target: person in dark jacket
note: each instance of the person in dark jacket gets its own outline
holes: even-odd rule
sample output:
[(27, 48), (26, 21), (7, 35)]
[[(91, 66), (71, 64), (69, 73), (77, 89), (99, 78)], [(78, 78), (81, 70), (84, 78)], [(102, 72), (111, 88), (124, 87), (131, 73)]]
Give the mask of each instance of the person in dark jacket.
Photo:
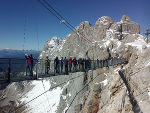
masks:
[(65, 74), (69, 75), (68, 74), (68, 60), (65, 56), (64, 62), (65, 68)]
[(97, 63), (96, 67), (99, 68), (99, 60), (97, 58)]
[(87, 57), (85, 60), (85, 70), (89, 69), (88, 68), (89, 63)]
[(82, 58), (79, 58), (78, 61), (79, 69), (81, 72), (82, 62)]
[(54, 61), (54, 64), (56, 73), (59, 73), (59, 60), (57, 56)]
[(50, 61), (48, 57), (48, 55), (45, 59), (45, 72), (47, 75), (50, 69)]
[(61, 72), (62, 74), (63, 70), (64, 61), (63, 56), (60, 61), (60, 66), (61, 64), (60, 68), (61, 66)]
[(82, 67), (82, 71), (84, 71), (85, 67), (85, 59), (83, 58), (81, 62)]
[(73, 60), (73, 70), (76, 71), (77, 71), (77, 63), (76, 56)]

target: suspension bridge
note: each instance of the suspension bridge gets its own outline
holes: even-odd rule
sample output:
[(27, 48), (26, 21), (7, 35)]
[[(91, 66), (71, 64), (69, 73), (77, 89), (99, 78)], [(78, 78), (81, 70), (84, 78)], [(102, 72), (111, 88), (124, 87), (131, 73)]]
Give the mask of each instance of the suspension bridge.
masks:
[[(54, 76), (65, 75), (66, 74), (65, 69), (66, 68), (64, 64), (61, 71), (61, 69), (60, 63), (59, 65), (58, 63), (58, 72), (56, 72), (56, 68), (54, 60), (50, 60), (50, 67), (48, 73), (46, 71), (46, 61), (41, 59), (37, 60), (38, 59), (34, 59), (33, 68), (33, 74), (31, 77), (29, 71), (27, 67), (27, 63), (26, 59), (4, 58), (0, 58), (0, 83), (9, 82), (15, 82), (27, 80), (31, 80), (41, 78), (50, 77)], [(84, 60), (82, 63), (77, 62), (76, 68), (72, 63), (71, 71), (69, 68), (69, 65), (67, 66), (68, 74), (70, 73), (81, 72), (88, 72), (88, 70), (95, 70), (99, 68), (103, 68), (105, 67), (109, 68), (111, 66), (119, 65), (127, 63), (128, 62), (124, 59), (114, 58), (113, 59), (99, 60), (89, 60), (87, 64)]]

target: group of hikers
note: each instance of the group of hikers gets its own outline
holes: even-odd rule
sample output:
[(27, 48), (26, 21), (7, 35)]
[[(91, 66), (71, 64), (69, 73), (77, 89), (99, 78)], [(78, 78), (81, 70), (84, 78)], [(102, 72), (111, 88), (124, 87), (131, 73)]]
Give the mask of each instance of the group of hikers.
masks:
[(65, 74), (68, 74), (68, 72), (72, 72), (75, 71), (73, 72), (88, 70), (86, 69), (90, 68), (90, 64), (91, 62), (89, 61), (92, 61), (88, 58), (89, 59), (79, 58), (77, 61), (76, 57), (72, 58), (73, 57), (69, 57), (69, 59), (65, 58), (67, 57), (63, 58), (63, 57), (59, 60), (57, 56), (54, 60), (54, 64), (55, 72), (57, 73), (61, 73), (65, 72)]
[[(61, 74), (60, 73), (66, 74), (70, 74), (68, 73), (71, 72), (84, 71), (84, 72), (88, 70), (93, 69), (105, 67), (109, 68), (109, 66), (111, 66), (118, 65), (119, 63), (117, 60), (120, 60), (116, 57), (112, 58), (111, 56), (110, 58), (103, 60), (92, 60), (89, 58), (82, 58), (76, 59), (76, 57), (72, 58), (73, 57), (65, 58), (67, 57), (63, 58), (62, 56), (60, 60), (57, 56), (54, 60), (54, 68), (50, 67), (51, 61), (48, 57), (47, 55), (45, 58), (45, 74), (49, 74), (50, 70), (50, 69), (54, 69), (52, 71), (55, 73)], [(32, 54), (29, 55), (25, 54), (26, 62), (26, 76), (29, 69), (30, 76), (33, 76), (33, 58)], [(123, 62), (120, 62), (120, 64), (121, 63)]]
[[(85, 71), (92, 69), (100, 68), (105, 67), (109, 68), (109, 66), (111, 66), (118, 65), (119, 61), (118, 63), (119, 59), (116, 57), (112, 58), (111, 56), (110, 58), (103, 60), (92, 60), (89, 58), (82, 58), (76, 59), (76, 57), (72, 58), (73, 57), (69, 57), (69, 59), (61, 57), (61, 58), (60, 60), (57, 56), (54, 60), (54, 72), (57, 73), (63, 73), (68, 74), (70, 72)], [(45, 60), (45, 72), (47, 75), (50, 69), (50, 61), (48, 57), (48, 55)]]

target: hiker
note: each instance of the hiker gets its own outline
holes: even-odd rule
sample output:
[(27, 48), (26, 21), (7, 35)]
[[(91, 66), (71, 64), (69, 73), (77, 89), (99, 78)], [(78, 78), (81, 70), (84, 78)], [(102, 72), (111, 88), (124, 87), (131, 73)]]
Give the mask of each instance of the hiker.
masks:
[(81, 61), (82, 69), (83, 72), (84, 70), (85, 62), (84, 57)]
[(71, 72), (72, 66), (72, 58), (70, 56), (69, 61), (69, 72)]
[(28, 54), (25, 54), (26, 64), (25, 69), (26, 73), (26, 77), (29, 69), (28, 61), (29, 57)]
[(68, 74), (68, 58), (67, 60), (65, 56), (64, 62), (65, 68), (65, 74), (69, 75)]
[(48, 57), (48, 55), (45, 59), (45, 72), (47, 75), (50, 69), (50, 61)]
[(63, 70), (64, 61), (63, 56), (60, 61), (60, 66), (61, 64), (60, 68), (61, 66), (61, 72), (62, 74)]
[(99, 68), (99, 60), (97, 58), (97, 66), (95, 67)]
[(85, 59), (85, 70), (89, 69), (88, 68), (89, 63), (88, 59)]
[(29, 68), (30, 76), (33, 76), (33, 57), (31, 53), (30, 56), (28, 58), (28, 64)]
[(77, 72), (77, 63), (76, 56), (73, 60), (73, 70)]
[(91, 60), (92, 59), (88, 58), (88, 69), (91, 69)]
[(81, 72), (81, 65), (82, 67), (81, 63), (82, 65), (81, 61), (82, 63), (82, 58), (79, 58), (78, 61), (79, 69)]
[(54, 64), (56, 73), (59, 73), (59, 60), (57, 56), (54, 61)]

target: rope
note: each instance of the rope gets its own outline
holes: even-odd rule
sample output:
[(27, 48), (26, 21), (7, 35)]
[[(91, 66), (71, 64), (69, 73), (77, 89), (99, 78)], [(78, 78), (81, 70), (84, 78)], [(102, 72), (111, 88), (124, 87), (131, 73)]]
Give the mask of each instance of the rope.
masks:
[[(79, 38), (79, 34), (83, 37), (84, 40), (88, 41), (88, 42), (94, 43), (85, 37), (81, 33), (77, 32), (74, 30), (75, 28), (73, 25), (70, 24), (59, 12), (55, 10), (55, 9), (50, 5), (51, 4), (46, 1), (46, 0), (43, 0), (43, 2), (41, 2), (41, 0), (38, 0), (38, 1), (42, 6), (45, 7), (51, 14), (54, 15), (59, 21), (62, 21), (62, 19), (65, 20), (65, 22), (63, 22), (64, 25), (69, 28), (69, 29), (72, 30), (74, 33), (76, 33)], [(52, 9), (53, 11), (49, 10)], [(43, 2), (45, 2), (43, 3)], [(44, 4), (44, 3), (46, 3)], [(45, 5), (45, 4), (47, 4)], [(48, 5), (46, 6), (46, 5)], [(49, 8), (51, 8), (49, 9)], [(55, 11), (53, 12), (53, 11)]]

